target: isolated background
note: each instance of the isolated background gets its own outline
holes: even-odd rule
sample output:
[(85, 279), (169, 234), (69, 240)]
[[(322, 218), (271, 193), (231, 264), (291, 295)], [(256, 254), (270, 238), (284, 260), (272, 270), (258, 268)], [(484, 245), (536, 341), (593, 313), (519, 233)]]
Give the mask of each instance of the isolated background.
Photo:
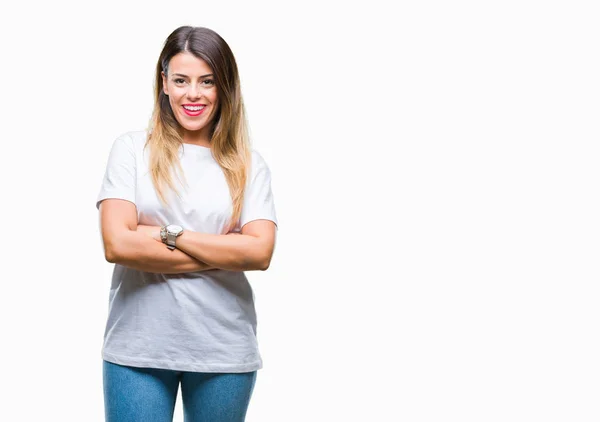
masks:
[[(6, 6), (0, 17), (2, 108), (1, 218), (4, 224), (2, 315), (2, 420), (103, 421), (101, 350), (112, 267), (103, 257), (95, 204), (110, 146), (121, 133), (145, 128), (151, 113), (154, 67), (166, 36), (179, 25), (207, 26), (223, 35), (237, 57), (253, 143), (271, 167), (279, 229), (275, 255), (268, 272), (247, 272), (256, 296), (259, 344), (264, 361), (248, 412), (247, 421), (464, 421), (597, 421), (600, 367), (598, 287), (599, 219), (599, 15), (592, 1), (424, 1), (400, 2), (280, 2), (25, 2)], [(184, 420), (178, 398), (175, 421)]]

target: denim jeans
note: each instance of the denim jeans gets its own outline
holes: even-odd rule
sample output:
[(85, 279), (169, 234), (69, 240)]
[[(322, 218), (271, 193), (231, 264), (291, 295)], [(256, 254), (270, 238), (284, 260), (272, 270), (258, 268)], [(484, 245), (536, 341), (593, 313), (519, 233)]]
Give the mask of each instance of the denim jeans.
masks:
[(105, 416), (107, 422), (172, 422), (179, 385), (181, 381), (182, 402), (185, 422), (243, 422), (256, 381), (257, 371), (242, 373), (212, 373), (190, 372), (151, 368), (142, 368), (119, 365), (103, 360), (103, 381)]

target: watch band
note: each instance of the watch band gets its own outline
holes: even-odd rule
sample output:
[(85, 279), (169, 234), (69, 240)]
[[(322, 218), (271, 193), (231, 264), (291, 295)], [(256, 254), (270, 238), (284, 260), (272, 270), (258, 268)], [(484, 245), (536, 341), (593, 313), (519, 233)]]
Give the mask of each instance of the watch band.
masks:
[(162, 226), (160, 230), (160, 236), (162, 243), (167, 243), (167, 232), (166, 228), (168, 224), (163, 226)]
[[(161, 241), (167, 245), (168, 249), (173, 250), (176, 248), (176, 238), (182, 234), (183, 230), (181, 226), (169, 224), (165, 224), (167, 225), (161, 226), (160, 233)], [(176, 231), (169, 231), (168, 226), (175, 226), (172, 228)]]
[(177, 235), (167, 232), (167, 237), (166, 241), (167, 247), (171, 250), (175, 249)]

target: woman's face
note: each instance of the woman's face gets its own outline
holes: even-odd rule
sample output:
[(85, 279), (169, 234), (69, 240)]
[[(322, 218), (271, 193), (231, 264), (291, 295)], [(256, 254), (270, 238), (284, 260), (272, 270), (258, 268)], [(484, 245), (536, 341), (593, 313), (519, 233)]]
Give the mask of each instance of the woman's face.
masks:
[(162, 72), (164, 93), (168, 96), (171, 107), (178, 122), (184, 129), (184, 137), (188, 140), (197, 140), (210, 141), (210, 131), (212, 123), (218, 110), (218, 98), (215, 80), (212, 70), (205, 61), (187, 52), (182, 52), (172, 57), (169, 63), (167, 76)]

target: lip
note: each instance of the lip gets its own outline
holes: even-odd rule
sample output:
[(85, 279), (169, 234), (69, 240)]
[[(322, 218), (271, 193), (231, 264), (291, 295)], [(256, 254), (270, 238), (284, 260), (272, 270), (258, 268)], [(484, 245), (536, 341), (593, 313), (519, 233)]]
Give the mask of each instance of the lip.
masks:
[(206, 105), (202, 104), (184, 104), (187, 106), (197, 106), (202, 105), (206, 106), (202, 109), (196, 112), (192, 112), (188, 110), (186, 110), (183, 106), (185, 105), (182, 105), (182, 109), (184, 112), (186, 114), (193, 117), (201, 115), (207, 107)]

